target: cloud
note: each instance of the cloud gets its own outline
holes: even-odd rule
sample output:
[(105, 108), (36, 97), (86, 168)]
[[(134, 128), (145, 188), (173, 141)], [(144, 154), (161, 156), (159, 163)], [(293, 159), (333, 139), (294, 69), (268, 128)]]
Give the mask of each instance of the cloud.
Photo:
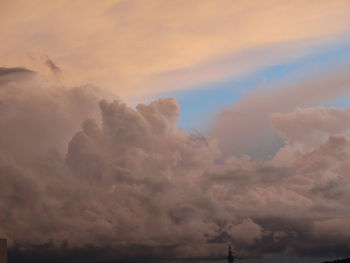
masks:
[[(211, 137), (218, 139), (221, 148), (227, 155), (236, 154), (238, 155), (247, 154), (256, 159), (263, 159), (272, 156), (280, 147), (284, 145), (283, 139), (274, 129), (273, 125), (289, 136), (296, 127), (289, 127), (283, 130), (282, 123), (282, 116), (293, 116), (290, 112), (296, 110), (297, 107), (313, 107), (328, 102), (348, 93), (350, 89), (349, 84), (349, 73), (345, 64), (344, 67), (336, 68), (309, 77), (296, 83), (287, 85), (283, 83), (276, 87), (264, 87), (249, 93), (242, 99), (229, 107), (222, 109), (221, 113), (212, 121), (209, 133)], [(336, 110), (325, 109), (323, 113), (320, 112), (320, 118), (325, 118), (325, 113), (335, 115)], [(332, 127), (331, 120), (323, 120), (325, 126)], [(291, 126), (301, 121), (294, 120), (290, 122)], [(302, 128), (307, 128), (312, 124), (308, 119), (308, 124)], [(238, 112), (244, 115), (244, 118), (235, 114)], [(320, 110), (314, 109), (310, 111), (315, 113)], [(346, 116), (346, 111), (341, 114)], [(317, 120), (313, 118), (314, 124)]]
[(52, 72), (57, 78), (62, 72), (62, 70), (47, 56), (45, 64), (46, 64), (48, 68), (52, 71)]
[(88, 116), (95, 116), (98, 111), (97, 103), (105, 93), (96, 88), (90, 86), (69, 88), (60, 87), (46, 81), (33, 72), (28, 70), (15, 68), (16, 69), (7, 69), (6, 72), (11, 72), (0, 77), (0, 110), (0, 114), (1, 118), (0, 127), (2, 135), (0, 139), (0, 146), (3, 151), (8, 151), (18, 158), (22, 156), (26, 158), (46, 153), (51, 148), (56, 148), (65, 151), (69, 139), (80, 126), (81, 122)]
[[(22, 78), (1, 84), (0, 187), (0, 235), (9, 239), (15, 255), (26, 255), (27, 251), (40, 251), (40, 247), (45, 246), (44, 253), (61, 253), (69, 258), (78, 250), (85, 251), (91, 247), (91, 260), (121, 260), (136, 254), (147, 259), (184, 258), (217, 258), (226, 254), (226, 244), (230, 242), (241, 257), (261, 256), (286, 252), (295, 255), (344, 255), (349, 252), (347, 231), (348, 207), (350, 181), (349, 174), (349, 162), (350, 146), (345, 127), (337, 130), (337, 135), (331, 133), (308, 150), (298, 148), (291, 142), (281, 147), (271, 159), (256, 162), (248, 156), (224, 156), (214, 139), (198, 140), (194, 134), (188, 134), (177, 127), (176, 122), (180, 110), (177, 100), (166, 98), (132, 108), (119, 100), (103, 100), (103, 93), (88, 86), (71, 88), (52, 85), (35, 77)], [(287, 118), (288, 124), (282, 126), (287, 135), (294, 134), (300, 118), (306, 116), (311, 127), (319, 127), (319, 112), (330, 117), (322, 121), (321, 131), (328, 131), (328, 121), (339, 123), (335, 116), (346, 116), (347, 111), (322, 108), (307, 109), (275, 116), (278, 122)]]
[(299, 108), (292, 112), (288, 113), (278, 113), (272, 114), (271, 118), (272, 124), (276, 130), (280, 131), (292, 142), (301, 144), (303, 146), (313, 147), (321, 142), (331, 135), (343, 134), (348, 132), (349, 128), (347, 123), (350, 121), (350, 114), (349, 110), (343, 110), (332, 108), (318, 107), (320, 108)]
[(25, 68), (18, 67), (14, 68), (12, 68), (0, 67), (0, 85), (3, 84), (5, 84), (14, 80), (17, 80), (21, 78), (25, 78), (29, 76), (34, 74), (34, 72)]
[(1, 67), (0, 70), (0, 76), (3, 77), (7, 75), (19, 74), (24, 73), (32, 73), (32, 71), (25, 68), (18, 67), (16, 68), (7, 68)]
[(50, 69), (32, 59), (27, 59), (28, 55), (34, 58), (40, 57), (46, 54), (65, 71), (63, 78), (65, 82), (79, 84), (87, 82), (107, 87), (123, 97), (188, 88), (201, 84), (247, 73), (263, 67), (296, 59), (307, 53), (317, 50), (319, 45), (343, 41), (349, 30), (348, 15), (350, 6), (347, 1), (328, 1), (324, 0), (315, 2), (291, 1), (236, 1), (224, 0), (218, 5), (214, 0), (196, 1), (172, 1), (166, 4), (161, 0), (143, 1), (124, 1), (120, 0), (97, 2), (76, 1), (58, 0), (48, 2), (37, 0), (28, 2), (23, 0), (13, 1), (6, 0), (1, 2), (1, 15), (0, 32), (3, 40), (0, 51), (0, 55), (3, 64), (9, 67), (24, 65), (44, 74), (50, 75)]
[(244, 244), (254, 244), (255, 240), (260, 240), (262, 237), (262, 227), (253, 222), (250, 218), (244, 220), (240, 223), (236, 225), (229, 227), (227, 232), (230, 236), (231, 237), (238, 240), (238, 242), (240, 242)]

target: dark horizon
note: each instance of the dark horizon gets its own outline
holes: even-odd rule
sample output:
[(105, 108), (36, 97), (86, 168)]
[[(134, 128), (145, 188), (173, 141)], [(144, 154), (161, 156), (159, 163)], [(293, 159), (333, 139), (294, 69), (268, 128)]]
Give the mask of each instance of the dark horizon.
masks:
[[(136, 246), (127, 248), (123, 247), (120, 248), (110, 247), (97, 248), (92, 245), (84, 248), (69, 248), (67, 242), (58, 248), (51, 243), (27, 247), (16, 244), (8, 248), (7, 253), (8, 263), (33, 262), (38, 262), (67, 263), (73, 262), (88, 263), (102, 263), (123, 262), (127, 263), (140, 262), (158, 263), (175, 262), (181, 263), (190, 262), (224, 263), (228, 262), (229, 253), (220, 257), (212, 258), (200, 258), (202, 257), (186, 258), (176, 257), (176, 255), (169, 256), (166, 247), (156, 249), (160, 252), (163, 251), (163, 256), (159, 255), (156, 258), (152, 247), (148, 247)], [(350, 257), (332, 257), (302, 256), (304, 257), (292, 256), (286, 254), (282, 255), (271, 255), (265, 258), (253, 257), (242, 258), (234, 252), (233, 262), (240, 262), (251, 263), (258, 262), (263, 263), (268, 262), (272, 263), (277, 262), (282, 262), (287, 263), (291, 262), (310, 263), (347, 263), (350, 259)], [(223, 248), (227, 248), (227, 244), (223, 244)]]

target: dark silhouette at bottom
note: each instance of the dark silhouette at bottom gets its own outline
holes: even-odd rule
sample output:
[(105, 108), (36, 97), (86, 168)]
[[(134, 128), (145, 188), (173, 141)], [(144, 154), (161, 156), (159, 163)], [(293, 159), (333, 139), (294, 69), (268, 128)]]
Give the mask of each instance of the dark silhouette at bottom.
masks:
[(0, 263), (7, 263), (7, 239), (1, 238), (0, 239)]
[(231, 245), (229, 245), (228, 249), (228, 253), (227, 260), (228, 258), (228, 263), (232, 263), (237, 259), (239, 258), (233, 254), (232, 250)]
[(350, 263), (350, 257), (342, 259), (338, 259), (331, 261), (327, 261), (321, 263)]

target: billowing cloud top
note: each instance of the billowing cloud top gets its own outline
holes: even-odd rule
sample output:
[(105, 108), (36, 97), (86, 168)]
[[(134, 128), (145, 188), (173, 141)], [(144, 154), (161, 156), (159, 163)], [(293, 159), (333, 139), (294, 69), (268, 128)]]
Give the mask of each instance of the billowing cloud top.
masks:
[(76, 255), (91, 255), (90, 261), (126, 260), (138, 256), (144, 259), (205, 258), (219, 258), (226, 253), (226, 244), (230, 243), (241, 258), (275, 254), (336, 256), (349, 254), (350, 227), (349, 223), (350, 177), (349, 110), (319, 106), (348, 93), (350, 77), (347, 66), (329, 71), (299, 85), (290, 85), (282, 89), (259, 89), (223, 111), (214, 120), (205, 136), (184, 131), (176, 125), (181, 109), (174, 98), (165, 98), (131, 107), (115, 96), (128, 99), (158, 93), (184, 89), (217, 80), (221, 81), (277, 63), (289, 62), (325, 45), (343, 43), (349, 33), (350, 2), (345, 0), (291, 1), (285, 0), (253, 1), (211, 0), (109, 0), (103, 1), (69, 0), (2, 0), (0, 4), (0, 182), (0, 237), (7, 237), (14, 255), (24, 255), (25, 259), (37, 252), (68, 256), (61, 262), (80, 261)]
[[(23, 78), (21, 70), (7, 70), (13, 72), (11, 81), (1, 82), (0, 127), (0, 236), (9, 238), (11, 246), (28, 248), (34, 245), (51, 244), (53, 248), (67, 250), (88, 247), (101, 248), (112, 247), (118, 254), (104, 254), (116, 258), (136, 254), (153, 258), (176, 257), (187, 258), (218, 257), (225, 253), (226, 243), (232, 243), (236, 251), (243, 257), (285, 252), (296, 255), (341, 255), (349, 252), (348, 241), (350, 237), (348, 201), (350, 197), (349, 158), (350, 146), (347, 134), (348, 128), (343, 121), (348, 119), (349, 111), (329, 108), (301, 108), (289, 113), (276, 113), (270, 117), (275, 127), (290, 139), (271, 159), (258, 162), (247, 157), (223, 156), (215, 140), (184, 132), (175, 125), (180, 110), (176, 100), (170, 98), (157, 100), (148, 105), (139, 104), (134, 110), (119, 100), (100, 100), (103, 96), (99, 90), (88, 87), (69, 88), (51, 85), (32, 74)], [(304, 121), (309, 134), (297, 128)], [(309, 145), (310, 133), (318, 135)]]

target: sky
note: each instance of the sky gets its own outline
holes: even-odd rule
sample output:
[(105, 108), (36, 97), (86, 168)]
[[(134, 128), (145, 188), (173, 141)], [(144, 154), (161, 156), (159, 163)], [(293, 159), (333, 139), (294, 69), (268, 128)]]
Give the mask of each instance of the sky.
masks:
[(166, 262), (171, 261), (224, 262), (229, 243), (237, 255), (249, 262), (315, 262), (348, 256), (350, 252), (350, 142), (350, 62), (350, 2), (346, 0), (265, 0), (100, 0), (0, 0), (0, 237), (9, 239), (9, 261), (104, 262)]

